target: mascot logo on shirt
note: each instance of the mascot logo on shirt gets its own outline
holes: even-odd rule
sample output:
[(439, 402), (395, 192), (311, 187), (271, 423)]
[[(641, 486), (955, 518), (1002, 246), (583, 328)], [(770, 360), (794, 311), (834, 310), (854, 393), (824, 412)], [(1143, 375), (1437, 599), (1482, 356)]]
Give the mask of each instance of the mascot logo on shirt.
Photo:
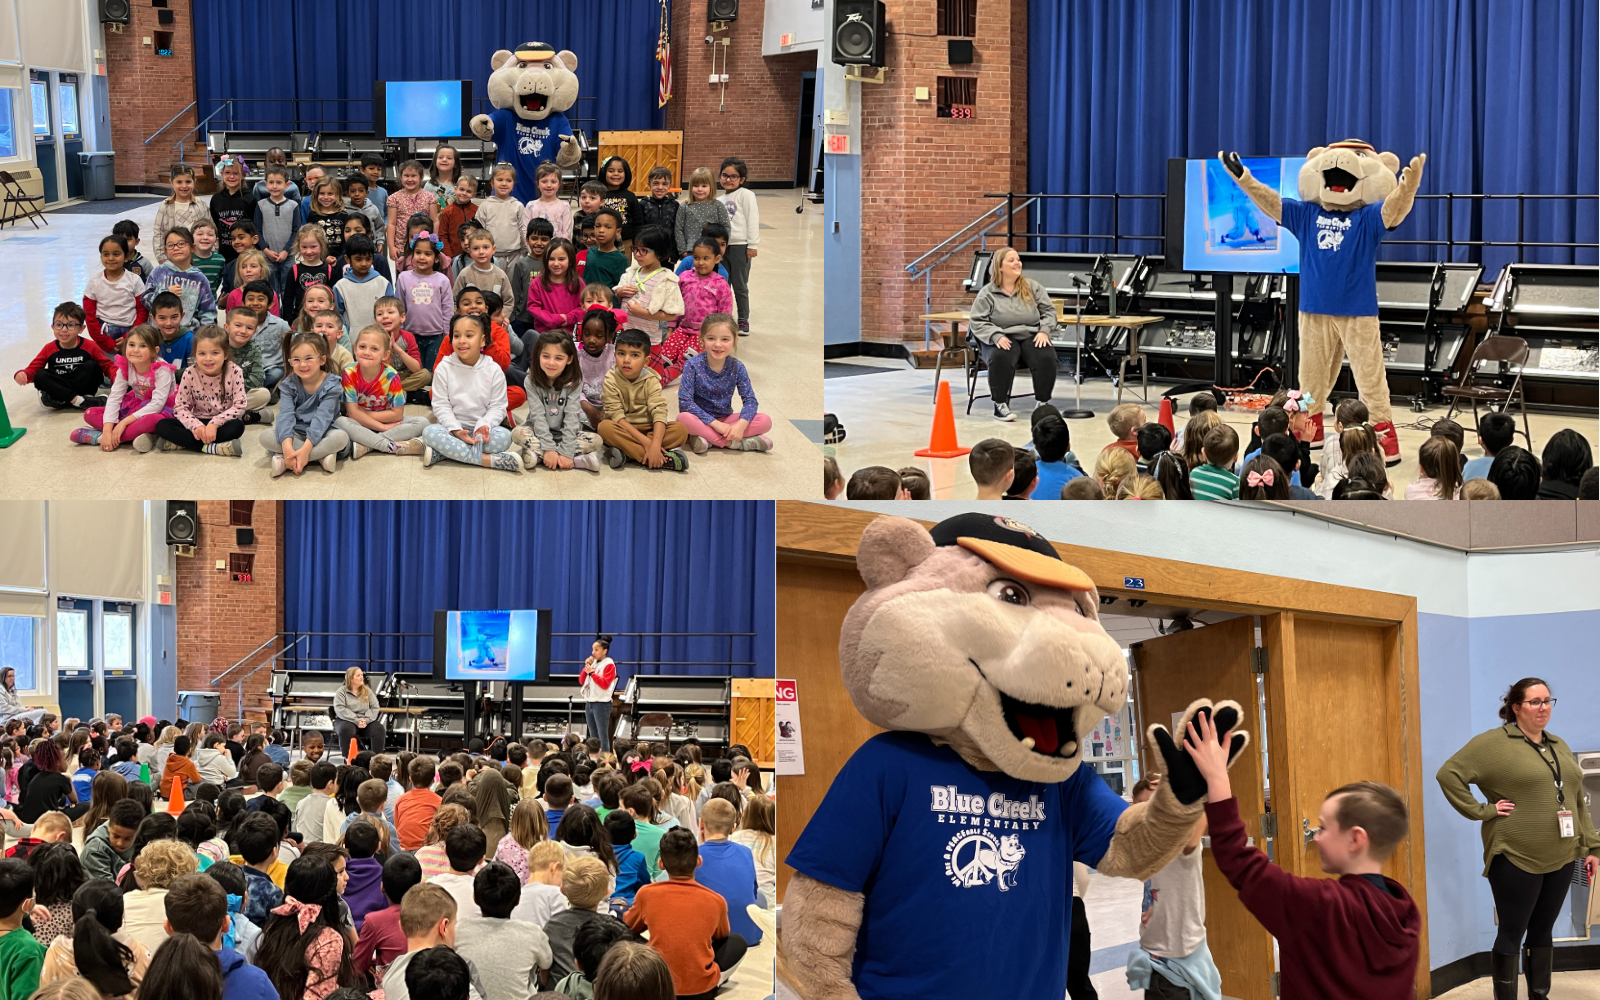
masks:
[(1026, 852), (1017, 835), (1008, 835), (997, 838), (989, 832), (980, 830), (968, 830), (954, 836), (947, 845), (944, 856), (946, 874), (955, 887), (970, 888), (995, 883), (1000, 891), (1006, 891), (1016, 884), (1016, 873)]

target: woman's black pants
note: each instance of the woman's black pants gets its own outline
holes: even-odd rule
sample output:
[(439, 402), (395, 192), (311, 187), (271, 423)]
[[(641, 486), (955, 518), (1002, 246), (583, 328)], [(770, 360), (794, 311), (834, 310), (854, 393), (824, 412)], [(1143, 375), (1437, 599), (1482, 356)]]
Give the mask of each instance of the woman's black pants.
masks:
[(1011, 347), (1005, 351), (992, 344), (982, 344), (984, 362), (987, 367), (990, 392), (994, 404), (1009, 403), (1019, 360), (1025, 360), (1032, 377), (1034, 396), (1039, 403), (1048, 402), (1052, 395), (1057, 373), (1058, 359), (1053, 346), (1038, 347), (1034, 344), (1033, 335), (1010, 339)]
[(1492, 951), (1507, 955), (1519, 955), (1523, 948), (1547, 948), (1553, 946), (1553, 927), (1566, 896), (1574, 874), (1573, 864), (1565, 865), (1548, 874), (1533, 874), (1525, 871), (1498, 853), (1490, 863), (1487, 877), (1490, 883), (1498, 918), (1498, 932)]
[(385, 752), (386, 732), (383, 722), (369, 722), (365, 728), (359, 728), (355, 723), (336, 718), (334, 727), (339, 753), (347, 752), (351, 738), (356, 738), (359, 747), (362, 743), (376, 755)]

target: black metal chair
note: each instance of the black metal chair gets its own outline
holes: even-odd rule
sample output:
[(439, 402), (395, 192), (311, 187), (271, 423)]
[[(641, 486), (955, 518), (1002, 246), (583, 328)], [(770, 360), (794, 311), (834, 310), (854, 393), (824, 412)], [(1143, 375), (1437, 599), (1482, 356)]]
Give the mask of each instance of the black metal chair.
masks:
[(27, 217), (37, 230), (40, 219), (48, 226), (50, 222), (44, 215), (40, 207), (44, 201), (43, 195), (36, 196), (27, 194), (15, 177), (9, 171), (0, 171), (0, 187), (4, 192), (3, 207), (0, 207), (0, 230), (8, 223), (18, 223), (22, 217)]
[[(1533, 451), (1528, 425), (1522, 381), (1523, 370), (1530, 351), (1525, 340), (1512, 335), (1496, 334), (1485, 337), (1476, 347), (1459, 386), (1445, 386), (1441, 393), (1452, 400), (1446, 419), (1453, 419), (1458, 407), (1462, 407), (1470, 400), (1475, 423), (1466, 430), (1476, 431), (1480, 404), (1484, 405), (1492, 412), (1506, 412), (1513, 404), (1521, 412), (1522, 432), (1530, 451)], [(1485, 378), (1499, 379), (1508, 374), (1512, 376), (1511, 388), (1503, 388), (1498, 384), (1479, 384), (1479, 363), (1493, 364), (1492, 372), (1483, 373)]]

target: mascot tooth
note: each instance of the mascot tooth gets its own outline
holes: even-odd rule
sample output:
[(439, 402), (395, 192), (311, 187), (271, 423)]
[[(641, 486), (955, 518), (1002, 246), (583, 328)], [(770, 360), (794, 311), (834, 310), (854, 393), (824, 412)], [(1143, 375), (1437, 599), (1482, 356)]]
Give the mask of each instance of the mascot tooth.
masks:
[(565, 113), (578, 97), (577, 58), (571, 51), (558, 51), (542, 43), (528, 41), (514, 51), (497, 50), (491, 58), (492, 73), (487, 87), (491, 105), (496, 109), (492, 114), (475, 116), (470, 123), (471, 132), (481, 140), (495, 142), (497, 160), (512, 164), (517, 175), (512, 197), (524, 203), (539, 198), (534, 174), (541, 162), (550, 161), (565, 169), (576, 164), (582, 156)]
[(1352, 139), (1311, 149), (1297, 179), (1300, 200), (1283, 199), (1277, 191), (1255, 179), (1236, 152), (1217, 154), (1230, 175), (1259, 210), (1297, 236), (1300, 252), (1299, 387), (1310, 400), (1313, 421), (1320, 434), (1323, 407), (1346, 356), (1388, 465), (1401, 460), (1392, 414), (1378, 320), (1376, 258), (1384, 232), (1397, 228), (1410, 213), (1427, 157), (1419, 153), (1396, 178), (1401, 162), (1393, 152), (1379, 152), (1362, 140)]
[[(789, 971), (799, 994), (815, 1000), (1005, 996), (1022, 1000), (1060, 1000), (1065, 993), (1074, 860), (1110, 875), (1144, 879), (1181, 852), (1202, 812), (1206, 783), (1187, 754), (1160, 724), (1148, 728), (1152, 760), (1161, 760), (1164, 779), (1150, 801), (1129, 807), (1092, 769), (1079, 768), (1082, 738), (1125, 703), (1127, 667), (1121, 650), (1098, 623), (1098, 594), (1088, 576), (1064, 562), (1043, 536), (1009, 518), (970, 512), (927, 529), (906, 518), (881, 517), (865, 528), (856, 559), (867, 588), (845, 617), (838, 647), (844, 684), (861, 715), (889, 731), (869, 739), (847, 762), (785, 860), (796, 872), (788, 886), (781, 932)], [(1241, 716), (1236, 703), (1199, 700), (1189, 707), (1183, 721), (1213, 712), (1220, 733), (1233, 729)], [(1230, 739), (1230, 765), (1249, 741), (1237, 731)]]

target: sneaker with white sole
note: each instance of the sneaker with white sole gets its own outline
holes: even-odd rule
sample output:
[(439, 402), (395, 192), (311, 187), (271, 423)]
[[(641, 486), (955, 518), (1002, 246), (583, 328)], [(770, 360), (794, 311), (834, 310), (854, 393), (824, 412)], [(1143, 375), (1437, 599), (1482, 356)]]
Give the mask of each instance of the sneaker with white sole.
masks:
[(574, 469), (581, 469), (595, 473), (599, 473), (601, 464), (599, 454), (595, 452), (590, 452), (573, 457)]
[(418, 456), (423, 455), (425, 446), (420, 438), (415, 438), (394, 443), (391, 454), (398, 455), (409, 455)]
[(430, 446), (424, 443), (422, 453), (422, 463), (425, 468), (430, 467), (438, 461), (440, 457), (439, 453)]
[(696, 435), (690, 435), (688, 438), (688, 443), (693, 451), (697, 455), (705, 455), (709, 449), (709, 444), (703, 437)]
[(145, 433), (137, 436), (133, 439), (132, 445), (135, 451), (141, 453), (148, 453), (155, 449), (158, 439), (153, 433)]
[(759, 435), (752, 437), (747, 437), (742, 440), (742, 449), (745, 451), (768, 452), (772, 449), (772, 443), (770, 438), (765, 435)]
[(286, 464), (283, 457), (280, 453), (272, 453), (270, 461), (270, 474), (272, 478), (277, 478), (283, 475), (286, 470)]
[(337, 467), (337, 452), (327, 454), (319, 463), (325, 471), (330, 474), (335, 472)]
[(163, 451), (174, 451), (183, 450), (179, 444), (163, 438), (158, 441), (158, 448)]
[(236, 439), (228, 441), (210, 443), (203, 446), (202, 451), (207, 454), (217, 455), (227, 457), (242, 457), (242, 443)]
[(354, 443), (352, 447), (351, 460), (354, 461), (359, 459), (373, 450), (372, 448), (360, 443)]
[(505, 451), (490, 455), (491, 468), (512, 472), (520, 474), (524, 471), (523, 459), (520, 453), (516, 451)]
[(680, 448), (674, 448), (666, 450), (665, 455), (672, 470), (678, 472), (683, 472), (687, 470), (689, 466), (689, 459), (686, 453)]
[(1016, 419), (1014, 414), (1007, 403), (995, 403), (993, 410), (993, 414), (995, 419), (1006, 422), (1011, 422)]
[(102, 432), (88, 427), (80, 427), (75, 429), (70, 433), (69, 438), (73, 443), (85, 445), (99, 445)]

